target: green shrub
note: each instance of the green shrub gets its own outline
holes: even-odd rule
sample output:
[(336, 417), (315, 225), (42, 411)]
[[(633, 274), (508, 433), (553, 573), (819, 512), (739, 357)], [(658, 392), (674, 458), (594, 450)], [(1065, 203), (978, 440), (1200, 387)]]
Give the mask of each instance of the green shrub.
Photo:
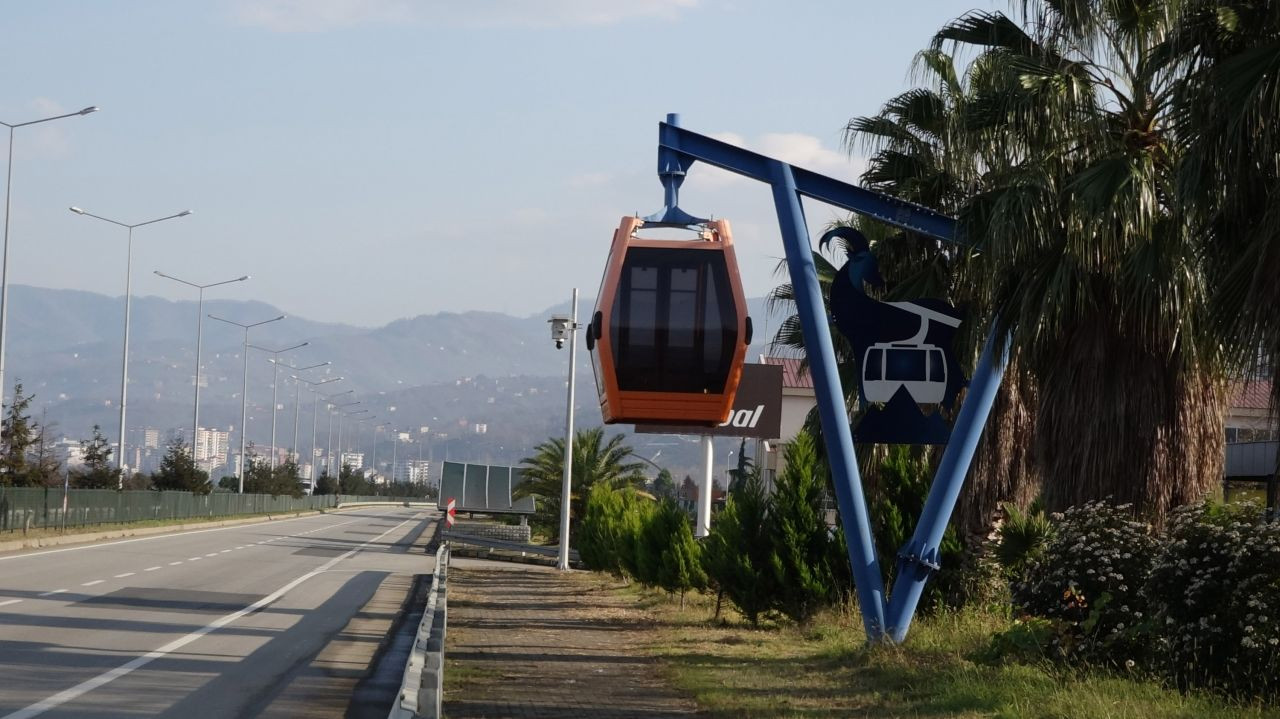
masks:
[(591, 488), (586, 505), (583, 519), (579, 526), (575, 539), (581, 561), (589, 569), (608, 572), (620, 576), (624, 573), (622, 555), (628, 548), (621, 535), (627, 507), (622, 492), (614, 490), (603, 484), (597, 484)]
[(1017, 580), (1023, 576), (1028, 566), (1041, 558), (1052, 536), (1053, 527), (1045, 513), (1042, 505), (1035, 503), (1024, 513), (1012, 504), (1004, 504), (1006, 518), (998, 530), (994, 554), (997, 562), (1008, 578)]
[(1089, 661), (1112, 666), (1128, 666), (1130, 662), (1141, 662), (1149, 650), (1149, 636), (1143, 631), (1144, 603), (1140, 591), (1152, 569), (1157, 542), (1148, 525), (1132, 520), (1127, 507), (1099, 501), (1068, 509), (1064, 514), (1054, 516), (1056, 528), (1040, 559), (1028, 565), (1024, 578), (1012, 585), (1014, 606), (1023, 613), (1056, 621), (1059, 632), (1053, 643), (1053, 654), (1060, 658)]
[[(795, 622), (805, 623), (820, 609), (832, 603), (837, 595), (832, 563), (834, 537), (826, 525), (822, 510), (822, 499), (825, 482), (822, 476), (814, 438), (802, 431), (786, 448), (786, 469), (777, 478), (768, 525), (772, 548), (770, 564), (776, 589), (772, 604)], [(847, 564), (847, 556), (839, 559)]]
[(1280, 696), (1280, 525), (1264, 521), (1264, 509), (1256, 504), (1204, 504), (1175, 510), (1167, 526), (1167, 539), (1144, 590), (1158, 638), (1158, 667), (1179, 686), (1208, 688), (1245, 699), (1262, 698), (1273, 701)]
[(638, 535), (636, 565), (638, 570), (636, 577), (643, 583), (661, 587), (669, 592), (680, 592), (682, 605), (687, 590), (705, 588), (707, 580), (699, 559), (699, 548), (693, 539), (689, 517), (672, 499), (666, 499), (642, 522)]
[(712, 585), (733, 603), (753, 626), (758, 626), (761, 615), (769, 610), (777, 591), (771, 565), (773, 551), (768, 524), (769, 501), (758, 473), (753, 471), (741, 478), (702, 544), (702, 565)]
[[(878, 482), (870, 500), (872, 531), (886, 586), (891, 586), (897, 569), (898, 553), (912, 537), (933, 480), (933, 468), (923, 448), (893, 444), (880, 464)], [(922, 611), (928, 611), (942, 605), (958, 606), (966, 602), (968, 587), (966, 553), (953, 526), (947, 525), (939, 549), (941, 569), (934, 573), (926, 586), (919, 605)]]

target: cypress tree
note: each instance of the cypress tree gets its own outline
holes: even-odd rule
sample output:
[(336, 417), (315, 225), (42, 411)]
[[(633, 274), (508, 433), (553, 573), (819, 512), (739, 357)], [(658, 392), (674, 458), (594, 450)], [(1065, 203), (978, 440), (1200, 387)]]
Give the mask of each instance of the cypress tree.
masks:
[(795, 621), (805, 623), (822, 607), (830, 603), (837, 595), (831, 563), (833, 539), (822, 514), (822, 499), (825, 482), (821, 475), (822, 466), (818, 459), (815, 440), (808, 432), (801, 432), (787, 446), (785, 471), (778, 477), (773, 498), (769, 524), (772, 547), (770, 566), (776, 586), (774, 607)]
[(776, 588), (771, 566), (772, 546), (768, 529), (769, 501), (757, 471), (750, 471), (741, 478), (702, 546), (702, 565), (712, 584), (731, 601), (753, 626), (758, 626), (761, 615), (769, 610)]

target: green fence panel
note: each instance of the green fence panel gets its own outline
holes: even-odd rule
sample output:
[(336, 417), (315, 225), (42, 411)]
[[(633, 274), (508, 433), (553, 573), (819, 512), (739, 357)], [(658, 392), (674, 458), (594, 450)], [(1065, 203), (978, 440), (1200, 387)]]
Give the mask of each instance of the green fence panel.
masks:
[(330, 508), (342, 503), (422, 501), (420, 499), (391, 497), (334, 495), (293, 497), (219, 492), (208, 495), (199, 495), (188, 492), (139, 490), (121, 491), (106, 489), (74, 489), (0, 486), (0, 533), (22, 532), (32, 529), (62, 529), (113, 523), (217, 517), (252, 514), (294, 512)]

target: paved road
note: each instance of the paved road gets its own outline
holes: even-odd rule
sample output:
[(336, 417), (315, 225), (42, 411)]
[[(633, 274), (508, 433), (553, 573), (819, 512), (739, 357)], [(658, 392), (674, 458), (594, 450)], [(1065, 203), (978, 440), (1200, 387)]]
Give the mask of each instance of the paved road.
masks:
[(114, 717), (247, 717), (297, 714), (272, 705), (361, 609), (387, 576), (431, 572), (432, 557), (405, 551), (437, 513), (424, 510), (387, 507), (19, 554), (0, 555), (0, 719), (42, 716), (87, 719)]

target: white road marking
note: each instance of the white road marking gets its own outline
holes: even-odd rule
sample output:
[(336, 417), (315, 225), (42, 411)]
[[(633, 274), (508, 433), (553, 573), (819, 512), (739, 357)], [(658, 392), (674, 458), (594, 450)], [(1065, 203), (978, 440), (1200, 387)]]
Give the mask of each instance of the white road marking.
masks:
[(69, 590), (66, 589), (59, 589), (47, 592), (37, 595), (40, 597), (44, 597), (53, 596), (58, 594), (65, 593)]
[(30, 719), (78, 698), (89, 692), (124, 676), (195, 641), (200, 638), (278, 600), (290, 591), (309, 579), (327, 571), (340, 562), (354, 555), (366, 547), (375, 543), (396, 529), (419, 518), (415, 517), (404, 521), (375, 538), (331, 560), (320, 567), (295, 579), (269, 595), (245, 608), (224, 616), (188, 634), (115, 668), (15, 712), (6, 715), (0, 719)]
[(208, 557), (213, 557), (217, 556), (218, 552), (212, 552), (205, 555), (203, 556)]
[(243, 549), (246, 547), (242, 545), (234, 548), (234, 549), (238, 550)]
[(153, 566), (145, 569), (144, 571), (149, 572), (158, 570), (162, 569), (162, 567), (158, 565), (157, 566)]
[(218, 553), (227, 553), (234, 550), (228, 549), (224, 549), (226, 550), (222, 550)]
[(188, 559), (187, 561), (199, 561), (203, 559), (203, 557), (200, 557), (196, 556), (198, 557), (193, 557)]
[(80, 585), (85, 587), (94, 586), (102, 583), (106, 580), (95, 580), (83, 583)]
[(20, 599), (9, 599), (11, 600), (0, 601), (0, 607), (7, 606), (18, 603), (24, 600)]
[(183, 560), (179, 560), (177, 561), (169, 562), (169, 566), (174, 566), (179, 565), (183, 563)]
[(114, 578), (124, 578), (135, 575), (137, 572), (127, 572), (115, 575), (114, 574)]

